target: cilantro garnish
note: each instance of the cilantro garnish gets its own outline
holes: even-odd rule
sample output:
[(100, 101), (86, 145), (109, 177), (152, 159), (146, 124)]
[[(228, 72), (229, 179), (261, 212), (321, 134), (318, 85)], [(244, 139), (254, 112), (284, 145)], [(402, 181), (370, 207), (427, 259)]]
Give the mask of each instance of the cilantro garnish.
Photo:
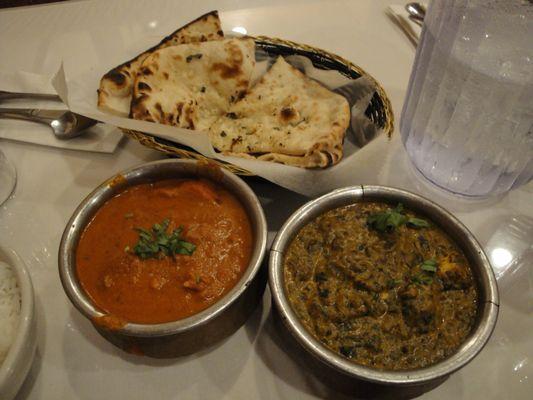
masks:
[(420, 266), (421, 272), (412, 276), (411, 279), (412, 282), (422, 285), (422, 284), (427, 285), (431, 284), (433, 281), (433, 275), (437, 270), (438, 264), (435, 260), (431, 259), (429, 260), (425, 260)]
[(405, 223), (407, 217), (402, 214), (403, 209), (403, 205), (400, 203), (393, 209), (369, 215), (367, 219), (367, 223), (369, 227), (380, 232), (393, 232), (396, 228)]
[(399, 203), (395, 208), (369, 215), (367, 219), (367, 225), (371, 228), (377, 231), (382, 232), (392, 233), (395, 229), (404, 224), (411, 228), (423, 228), (431, 226), (426, 220), (413, 217), (409, 217), (403, 214), (403, 204)]
[(425, 260), (421, 265), (421, 269), (428, 272), (436, 272), (438, 264), (437, 263), (435, 260), (431, 259), (432, 260)]
[(411, 227), (412, 228), (425, 228), (430, 227), (430, 225), (426, 220), (414, 217), (410, 217), (412, 218), (408, 218), (407, 223), (406, 221), (407, 226)]
[(181, 226), (170, 233), (166, 232), (170, 223), (170, 219), (165, 219), (161, 224), (156, 223), (150, 230), (139, 228), (135, 228), (139, 233), (139, 240), (133, 249), (136, 255), (142, 259), (155, 258), (160, 258), (164, 256), (174, 256), (175, 254), (192, 255), (197, 247), (194, 244), (183, 240), (181, 236), (183, 229)]
[(433, 278), (424, 273), (420, 273), (415, 275), (414, 274), (411, 278), (411, 281), (414, 283), (421, 285), (428, 285), (432, 283), (433, 282)]

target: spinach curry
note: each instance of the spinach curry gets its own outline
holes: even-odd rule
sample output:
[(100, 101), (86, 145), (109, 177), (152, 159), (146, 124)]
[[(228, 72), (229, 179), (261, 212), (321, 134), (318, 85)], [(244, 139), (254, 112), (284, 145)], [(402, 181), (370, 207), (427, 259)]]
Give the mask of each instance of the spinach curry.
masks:
[(327, 347), (357, 363), (373, 368), (389, 370), (406, 370), (429, 366), (451, 355), (467, 337), (473, 326), (476, 314), (477, 293), (469, 265), (461, 250), (442, 230), (399, 205), (395, 207), (385, 203), (364, 202), (328, 211), (304, 227), (290, 244), (284, 260), (285, 285), (291, 305), (306, 328)]

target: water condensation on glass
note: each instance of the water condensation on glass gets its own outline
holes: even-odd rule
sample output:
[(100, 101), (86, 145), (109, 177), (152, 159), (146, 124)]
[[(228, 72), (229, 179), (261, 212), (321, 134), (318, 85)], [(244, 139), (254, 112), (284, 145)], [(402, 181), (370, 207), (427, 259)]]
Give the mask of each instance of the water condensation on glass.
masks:
[(472, 196), (483, 196), (503, 192), (530, 180), (533, 175), (533, 2), (521, 0), (434, 0), (430, 6), (416, 56), (402, 115), (400, 128), (403, 142), (414, 164), (429, 179), (438, 185), (454, 192)]

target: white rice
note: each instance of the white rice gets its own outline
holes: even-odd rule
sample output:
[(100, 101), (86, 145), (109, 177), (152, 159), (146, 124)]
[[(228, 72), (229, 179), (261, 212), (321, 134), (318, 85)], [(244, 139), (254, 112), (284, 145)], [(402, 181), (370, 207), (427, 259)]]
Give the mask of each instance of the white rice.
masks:
[(21, 303), (20, 292), (14, 272), (9, 265), (0, 261), (0, 366), (1, 366), (14, 339), (19, 320)]

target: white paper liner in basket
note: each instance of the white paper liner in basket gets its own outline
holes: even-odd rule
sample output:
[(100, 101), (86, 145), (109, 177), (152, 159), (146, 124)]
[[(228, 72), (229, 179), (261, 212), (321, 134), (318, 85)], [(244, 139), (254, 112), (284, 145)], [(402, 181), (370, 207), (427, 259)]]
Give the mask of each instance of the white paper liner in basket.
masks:
[[(315, 68), (310, 60), (303, 56), (293, 55), (285, 57), (286, 61), (330, 89), (346, 97), (351, 107), (351, 123), (345, 138), (343, 159), (337, 165), (323, 169), (304, 169), (275, 163), (222, 155), (213, 149), (206, 133), (179, 128), (166, 125), (120, 117), (105, 113), (97, 108), (97, 96), (96, 92), (101, 77), (109, 67), (95, 69), (91, 68), (79, 72), (79, 66), (67, 60), (58, 72), (53, 82), (55, 89), (72, 111), (123, 128), (142, 132), (190, 147), (207, 157), (231, 163), (288, 189), (309, 196), (314, 196), (339, 187), (356, 184), (352, 179), (352, 171), (357, 168), (359, 158), (366, 150), (369, 143), (382, 132), (372, 121), (365, 116), (365, 111), (376, 89), (372, 81), (364, 76), (354, 80), (349, 78), (334, 70), (324, 70)], [(266, 72), (275, 59), (258, 49), (256, 54), (258, 60), (253, 77), (255, 81)]]

